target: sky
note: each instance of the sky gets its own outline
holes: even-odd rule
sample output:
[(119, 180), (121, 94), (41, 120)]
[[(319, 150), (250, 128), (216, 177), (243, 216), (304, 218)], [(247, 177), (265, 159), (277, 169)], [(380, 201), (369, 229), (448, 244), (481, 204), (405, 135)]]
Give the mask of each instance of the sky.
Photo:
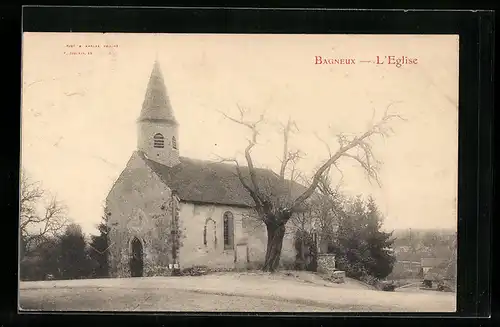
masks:
[[(387, 110), (405, 118), (391, 122), (393, 133), (389, 138), (373, 137), (370, 141), (376, 158), (382, 162), (379, 173), (381, 185), (370, 183), (360, 165), (346, 157), (338, 161), (343, 177), (337, 171), (331, 172), (334, 184), (341, 182), (342, 191), (351, 195), (374, 196), (385, 218), (383, 228), (456, 228), (458, 139), (458, 35), (250, 35), (62, 33), (23, 33), (22, 153), (20, 162), (32, 179), (40, 181), (44, 188), (66, 204), (70, 218), (82, 226), (85, 233), (95, 233), (95, 225), (100, 222), (106, 196), (136, 147), (136, 123), (154, 61), (159, 61), (176, 118), (180, 124), (179, 144), (181, 156), (211, 160), (227, 157), (240, 158), (249, 136), (246, 130), (225, 118), (223, 114), (238, 116), (238, 105), (247, 109), (249, 119), (255, 119), (264, 113), (265, 119), (254, 155), (257, 165), (279, 171), (282, 140), (278, 127), (290, 117), (300, 130), (291, 137), (290, 146), (305, 153), (297, 168), (310, 177), (315, 168), (328, 158), (327, 143), (332, 151), (338, 149), (336, 134), (360, 135)], [(355, 64), (317, 64), (317, 57), (355, 59)], [(386, 63), (389, 56), (417, 59), (417, 63), (398, 66)], [(384, 63), (376, 64), (377, 55)]]

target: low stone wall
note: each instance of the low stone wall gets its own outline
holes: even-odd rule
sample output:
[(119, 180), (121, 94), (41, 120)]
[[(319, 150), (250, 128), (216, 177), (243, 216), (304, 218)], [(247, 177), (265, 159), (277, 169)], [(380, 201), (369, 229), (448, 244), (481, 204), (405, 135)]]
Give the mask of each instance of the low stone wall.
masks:
[(337, 283), (345, 283), (345, 271), (337, 271), (335, 263), (335, 255), (331, 254), (318, 254), (317, 262), (318, 266), (317, 270), (321, 273), (326, 275), (328, 280)]
[(317, 266), (318, 272), (330, 275), (331, 274), (336, 271), (335, 266), (335, 255), (331, 254), (318, 254), (317, 261)]
[(344, 271), (335, 271), (330, 277), (329, 279), (333, 282), (338, 283), (345, 283), (345, 278), (346, 276)]

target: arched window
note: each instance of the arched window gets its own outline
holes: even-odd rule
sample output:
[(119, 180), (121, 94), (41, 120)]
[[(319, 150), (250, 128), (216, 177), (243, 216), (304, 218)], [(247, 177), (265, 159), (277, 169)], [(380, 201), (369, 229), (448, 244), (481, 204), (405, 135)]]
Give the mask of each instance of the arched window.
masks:
[(154, 140), (154, 148), (164, 148), (164, 138), (162, 134), (158, 133), (156, 134), (155, 134), (153, 138)]
[(223, 217), (223, 221), (224, 249), (226, 250), (230, 250), (234, 248), (234, 221), (233, 214), (228, 211), (224, 213)]
[(177, 149), (177, 144), (175, 136), (173, 136), (172, 139), (172, 145), (173, 149)]

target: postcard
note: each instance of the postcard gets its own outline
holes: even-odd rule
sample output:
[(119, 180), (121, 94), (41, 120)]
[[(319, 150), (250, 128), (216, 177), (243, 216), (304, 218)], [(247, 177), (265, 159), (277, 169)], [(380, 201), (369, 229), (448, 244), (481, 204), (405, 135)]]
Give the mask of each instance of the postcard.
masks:
[(19, 258), (20, 294), (19, 306), (22, 311), (297, 312), (456, 312), (458, 129), (458, 35), (155, 34), (135, 33), (29, 33), (22, 34), (22, 99)]

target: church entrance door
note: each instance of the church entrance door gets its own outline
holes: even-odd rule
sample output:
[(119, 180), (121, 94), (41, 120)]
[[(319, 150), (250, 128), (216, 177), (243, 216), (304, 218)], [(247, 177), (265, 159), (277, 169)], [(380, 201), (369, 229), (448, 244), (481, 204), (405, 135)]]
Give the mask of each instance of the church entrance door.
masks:
[(130, 260), (130, 266), (131, 276), (134, 277), (142, 277), (143, 275), (143, 249), (142, 244), (138, 238), (134, 238), (131, 243), (132, 253)]

